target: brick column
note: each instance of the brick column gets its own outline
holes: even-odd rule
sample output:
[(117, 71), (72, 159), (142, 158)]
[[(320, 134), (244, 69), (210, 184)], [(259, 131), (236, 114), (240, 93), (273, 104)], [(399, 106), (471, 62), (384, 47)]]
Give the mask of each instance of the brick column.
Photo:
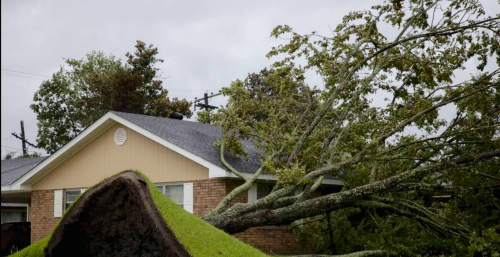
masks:
[(34, 243), (42, 239), (48, 235), (54, 228), (59, 219), (54, 217), (54, 190), (41, 190), (32, 192), (31, 201), (30, 217), (31, 219), (31, 243)]
[[(310, 242), (305, 242), (299, 241), (298, 236), (293, 232), (287, 230), (286, 226), (270, 226), (266, 227), (252, 228), (240, 233), (233, 235), (240, 240), (257, 248), (266, 253), (283, 254), (307, 254), (314, 253), (314, 245)], [(194, 181), (194, 212), (197, 216), (202, 217), (211, 210), (216, 207), (221, 200), (235, 188), (243, 184), (243, 180), (229, 179), (210, 179), (212, 180)], [(232, 203), (233, 204), (238, 202), (245, 203), (248, 201), (248, 193), (243, 193), (236, 198)]]
[(194, 214), (199, 217), (202, 217), (215, 208), (225, 195), (225, 184), (224, 180), (220, 179), (210, 179), (204, 180), (193, 181), (194, 193)]

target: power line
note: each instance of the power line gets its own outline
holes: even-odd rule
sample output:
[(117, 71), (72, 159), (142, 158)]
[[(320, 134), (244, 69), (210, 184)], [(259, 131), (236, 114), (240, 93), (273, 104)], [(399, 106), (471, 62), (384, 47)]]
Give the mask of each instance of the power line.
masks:
[(37, 148), (37, 146), (31, 143), (27, 140), (26, 141), (24, 127), (24, 122), (22, 119), (20, 122), (21, 128), (21, 132), (20, 136), (15, 133), (15, 132), (10, 134), (12, 135), (18, 139), (20, 139), (22, 143), (22, 150), (24, 155), (28, 154), (27, 153), (27, 149), (26, 145), (29, 145), (35, 148)]
[(3, 147), (17, 150), (21, 150), (22, 152), (22, 149), (8, 146), (4, 145), (0, 145)]
[[(208, 96), (208, 93), (204, 93), (204, 97), (199, 99), (195, 98), (194, 103), (194, 109), (196, 112), (196, 107), (204, 108), (205, 110), (212, 109), (216, 109), (219, 107), (215, 106), (209, 105), (209, 98), (215, 97), (220, 95), (222, 94), (219, 90), (219, 93), (213, 94), (212, 92), (210, 96)], [(204, 103), (196, 103), (203, 101), (204, 101)]]
[[(22, 149), (8, 146), (4, 145), (0, 145), (3, 147), (16, 150), (21, 151), (22, 151)], [(26, 151), (28, 152), (35, 153), (35, 152), (37, 153), (41, 153), (40, 151), (28, 150)]]
[(42, 81), (44, 81), (44, 79), (31, 77), (21, 75), (17, 74), (7, 73), (2, 73), (5, 74), (13, 76), (25, 78), (37, 80)]
[(25, 139), (23, 135), (24, 133), (22, 132), (21, 136), (18, 136), (15, 132), (13, 133), (12, 134), (12, 135), (19, 139), (24, 143), (29, 145), (35, 148), (37, 148), (37, 146), (31, 143)]
[(50, 76), (37, 74), (28, 72), (21, 71), (9, 69), (5, 69), (3, 68), (0, 70), (13, 72), (26, 74), (31, 75), (46, 77), (50, 77), (48, 78), (52, 77)]
[(13, 138), (13, 136), (9, 136), (9, 137), (3, 139), (3, 141), (7, 141)]

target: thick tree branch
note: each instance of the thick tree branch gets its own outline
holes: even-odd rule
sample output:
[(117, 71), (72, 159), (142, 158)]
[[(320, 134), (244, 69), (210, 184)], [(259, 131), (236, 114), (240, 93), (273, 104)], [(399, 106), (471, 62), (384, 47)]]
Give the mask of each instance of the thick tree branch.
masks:
[(468, 238), (468, 233), (447, 225), (445, 224), (439, 224), (436, 220), (429, 218), (430, 216), (425, 217), (418, 215), (423, 213), (421, 212), (416, 213), (405, 211), (388, 204), (372, 201), (359, 201), (354, 203), (354, 206), (366, 209), (371, 209), (371, 208), (387, 210), (395, 214), (403, 216), (414, 219), (423, 225), (428, 227), (440, 233), (445, 235), (447, 234), (466, 239)]
[(488, 85), (484, 87), (483, 87), (465, 95), (457, 97), (442, 101), (442, 102), (426, 109), (416, 114), (410, 118), (396, 126), (393, 130), (379, 137), (379, 138), (375, 141), (379, 143), (398, 132), (405, 127), (424, 115), (429, 113), (445, 105), (462, 100), (463, 99), (471, 96), (477, 93), (493, 86), (494, 85)]
[(399, 253), (382, 250), (366, 250), (368, 251), (363, 251), (346, 254), (340, 255), (297, 255), (294, 257), (381, 257), (402, 256), (406, 256), (406, 255)]
[[(449, 161), (443, 161), (442, 163), (411, 169), (389, 178), (377, 182), (334, 194), (331, 194), (296, 203), (292, 205), (274, 210), (266, 209), (261, 209), (254, 212), (244, 213), (232, 208), (217, 217), (213, 217), (207, 220), (211, 224), (224, 230), (229, 233), (241, 232), (250, 227), (273, 225), (287, 224), (298, 219), (310, 217), (322, 214), (353, 205), (357, 201), (367, 196), (378, 193), (390, 190), (403, 181), (431, 173), (450, 165), (454, 166), (492, 158), (500, 156), (500, 150), (497, 151), (485, 152), (473, 156), (460, 158)], [(283, 192), (291, 193), (297, 188), (292, 186), (278, 190), (276, 193)], [(238, 219), (240, 222), (230, 222), (234, 219)], [(275, 196), (272, 202), (280, 198)], [(244, 210), (250, 203), (239, 210)]]
[(246, 181), (249, 179), (233, 167), (225, 160), (224, 153), (224, 148), (225, 142), (224, 135), (222, 135), (221, 143), (220, 148), (220, 157), (221, 161), (227, 169), (228, 169), (237, 176), (241, 178)]
[(220, 202), (216, 208), (206, 215), (208, 216), (219, 214), (226, 210), (232, 201), (233, 200), (238, 196), (244, 192), (248, 191), (252, 186), (253, 182), (260, 176), (264, 169), (264, 168), (262, 165), (254, 174), (252, 177), (245, 181), (245, 183), (239, 186), (232, 191)]

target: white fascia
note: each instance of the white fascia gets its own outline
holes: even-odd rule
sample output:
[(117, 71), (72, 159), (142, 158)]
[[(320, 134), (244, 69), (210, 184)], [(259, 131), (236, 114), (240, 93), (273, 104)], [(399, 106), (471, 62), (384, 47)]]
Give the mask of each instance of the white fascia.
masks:
[(10, 186), (10, 190), (22, 190), (28, 186), (31, 191), (31, 185), (23, 185), (24, 181), (25, 182), (41, 170), (50, 163), (56, 159), (83, 139), (107, 120), (116, 115), (110, 112), (109, 112), (103, 116), (93, 124), (64, 146), (55, 153), (51, 155), (31, 170), (16, 181)]
[(10, 186), (1, 186), (1, 190), (2, 194), (18, 193), (27, 192), (31, 192), (31, 185), (20, 185), (19, 187), (13, 188), (11, 184)]
[[(322, 184), (329, 185), (344, 185), (342, 181), (341, 180), (333, 179), (323, 179)], [(258, 180), (266, 180), (277, 181), (277, 177), (274, 176), (269, 174), (261, 174), (258, 178)], [(251, 173), (243, 173), (243, 175), (249, 178), (253, 176), (253, 174)], [(236, 174), (230, 173), (229, 177), (228, 175), (227, 177), (238, 178), (240, 178), (235, 175)]]
[(209, 169), (209, 178), (222, 177), (228, 177), (231, 173), (212, 163), (178, 146), (173, 144), (158, 136), (125, 119), (117, 115), (110, 113), (112, 114), (111, 118), (117, 122), (120, 123), (150, 139), (191, 160)]
[[(236, 177), (236, 175), (182, 148), (169, 142), (162, 138), (125, 119), (111, 112), (109, 112), (102, 117), (88, 128), (55, 153), (46, 159), (26, 174), (9, 186), (2, 186), (2, 192), (26, 190), (31, 190), (31, 185), (23, 185), (25, 182), (45, 167), (87, 136), (100, 126), (106, 121), (110, 119), (115, 121), (166, 147), (179, 154), (209, 169), (209, 178)], [(344, 185), (340, 180), (332, 179), (324, 179), (322, 184), (337, 185)], [(262, 174), (258, 179), (271, 180), (277, 180), (277, 178), (268, 174)], [(244, 173), (247, 177), (251, 177), (254, 174), (248, 173)]]

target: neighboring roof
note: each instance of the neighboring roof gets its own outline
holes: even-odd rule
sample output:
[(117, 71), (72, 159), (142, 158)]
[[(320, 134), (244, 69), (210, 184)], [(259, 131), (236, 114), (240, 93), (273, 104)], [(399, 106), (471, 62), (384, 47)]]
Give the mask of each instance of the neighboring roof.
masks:
[[(187, 121), (165, 118), (137, 114), (133, 114), (113, 111), (113, 113), (167, 141), (218, 166), (223, 169), (227, 169), (220, 160), (220, 149), (213, 144), (221, 138), (221, 129), (212, 125), (199, 123), (191, 121)], [(248, 154), (248, 158), (236, 157), (226, 153), (226, 160), (236, 169), (242, 172), (251, 173), (255, 172), (260, 166), (260, 162), (257, 156), (256, 150), (252, 143), (248, 141), (243, 141), (244, 148)]]
[(1, 160), (1, 185), (3, 186), (7, 185), (11, 185), (12, 183), (32, 169), (34, 167), (47, 158), (46, 156), (44, 157), (25, 158), (19, 159), (15, 159)]

